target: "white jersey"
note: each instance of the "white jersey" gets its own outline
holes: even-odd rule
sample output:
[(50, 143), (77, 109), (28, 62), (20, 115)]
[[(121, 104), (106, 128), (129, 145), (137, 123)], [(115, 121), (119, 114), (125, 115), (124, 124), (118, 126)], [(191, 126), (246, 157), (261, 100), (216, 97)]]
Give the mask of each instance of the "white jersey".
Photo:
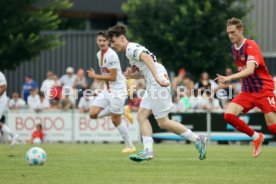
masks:
[(130, 43), (127, 45), (126, 54), (126, 55), (130, 62), (130, 64), (133, 68), (135, 72), (141, 72), (145, 79), (147, 84), (147, 88), (149, 86), (157, 83), (152, 73), (148, 67), (144, 62), (140, 60), (140, 56), (142, 52), (143, 52), (150, 55), (153, 59), (154, 60), (156, 69), (160, 79), (163, 80), (168, 80), (169, 83), (169, 81), (166, 70), (162, 64), (158, 63), (157, 62), (156, 56), (143, 46), (140, 45), (136, 43)]
[[(0, 74), (0, 86), (7, 85), (7, 82), (5, 77), (3, 73), (1, 71)], [(8, 97), (7, 99), (6, 92), (4, 92), (0, 97), (0, 103), (6, 103), (7, 103)], [(4, 104), (2, 104), (0, 104), (2, 105)], [(8, 104), (5, 104), (6, 105)]]
[(119, 58), (115, 51), (113, 49), (109, 48), (108, 49), (102, 56), (101, 52), (100, 50), (97, 54), (98, 62), (99, 60), (99, 65), (101, 72), (102, 75), (109, 75), (110, 73), (109, 69), (117, 69), (117, 77), (115, 81), (106, 81), (104, 87), (104, 89), (108, 91), (109, 92), (117, 92), (118, 90), (127, 92), (126, 80), (122, 72), (120, 63)]

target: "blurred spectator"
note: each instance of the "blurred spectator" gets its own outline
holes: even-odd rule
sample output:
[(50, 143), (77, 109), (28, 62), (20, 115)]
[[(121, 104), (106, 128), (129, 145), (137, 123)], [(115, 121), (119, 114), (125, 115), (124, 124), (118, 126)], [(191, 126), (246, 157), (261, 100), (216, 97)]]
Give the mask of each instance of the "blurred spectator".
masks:
[(130, 105), (128, 105), (130, 110), (136, 112), (138, 112), (139, 107), (142, 99), (138, 97), (136, 93), (133, 93), (133, 98), (130, 99), (129, 104)]
[(212, 97), (212, 94), (209, 92), (207, 92), (203, 95), (206, 95), (203, 97), (204, 101), (202, 103), (202, 107), (200, 107), (204, 110), (221, 110), (221, 108), (220, 103), (218, 99), (214, 98), (214, 94)]
[(134, 82), (134, 85), (136, 85), (132, 87), (135, 89), (136, 93), (137, 94), (143, 96), (144, 92), (146, 88), (146, 83), (144, 78), (140, 79), (136, 79)]
[(63, 99), (60, 101), (61, 109), (66, 110), (73, 109), (74, 103), (70, 100), (70, 96), (69, 95), (65, 95), (64, 99)]
[(89, 111), (92, 106), (94, 99), (94, 97), (90, 97), (85, 96), (81, 97), (81, 98), (79, 102), (78, 107), (79, 112), (89, 112)]
[(20, 109), (25, 107), (26, 106), (26, 102), (21, 98), (19, 98), (19, 94), (16, 92), (15, 91), (12, 95), (12, 99), (10, 99), (8, 103), (8, 107), (11, 109)]
[[(133, 95), (132, 94), (136, 93), (137, 94), (140, 96), (143, 96), (143, 92), (145, 91), (146, 87), (146, 83), (144, 78), (136, 79), (130, 79), (130, 78), (126, 80), (128, 91), (128, 95), (129, 97)], [(129, 70), (133, 70), (133, 68), (131, 67), (127, 67), (125, 71), (125, 72)]]
[(102, 90), (103, 86), (103, 81), (102, 81), (95, 79), (94, 80), (91, 85), (90, 89), (93, 91), (97, 92)]
[(37, 109), (39, 110), (43, 110), (51, 108), (50, 107), (49, 99), (45, 98), (44, 92), (39, 92), (39, 97), (40, 99), (39, 104)]
[(61, 86), (64, 86), (73, 87), (74, 83), (76, 79), (76, 75), (74, 73), (74, 69), (72, 67), (68, 67), (66, 70), (66, 74), (64, 75), (60, 78), (60, 82)]
[[(240, 80), (233, 80), (225, 83), (221, 82), (218, 82), (218, 86), (216, 90), (217, 92), (217, 97), (220, 99), (220, 103), (224, 110), (228, 105), (231, 100), (232, 100), (235, 95), (235, 94), (239, 94), (241, 91), (241, 84)], [(228, 76), (233, 74), (233, 72), (231, 68), (226, 68), (225, 71), (225, 76)], [(219, 89), (223, 89), (223, 91), (222, 91)], [(220, 91), (222, 92), (220, 93), (218, 93)]]
[(48, 71), (47, 74), (47, 78), (43, 81), (41, 86), (40, 91), (45, 92), (45, 90), (51, 89), (53, 86), (55, 81), (54, 80), (54, 73), (52, 71)]
[(191, 90), (195, 88), (194, 86), (195, 86), (194, 82), (191, 77), (187, 76), (186, 76), (184, 80), (184, 86), (188, 89), (186, 90)]
[(77, 73), (75, 82), (74, 83), (73, 88), (74, 88), (78, 90), (78, 96), (77, 100), (78, 102), (83, 95), (83, 92), (86, 88), (87, 90), (87, 79), (86, 79), (84, 70), (81, 68), (80, 68)]
[(187, 91), (187, 94), (179, 99), (179, 104), (180, 102), (183, 106), (182, 112), (186, 111), (191, 108), (190, 95), (189, 91)]
[(25, 101), (27, 101), (27, 99), (30, 94), (30, 91), (33, 87), (33, 89), (37, 89), (38, 88), (38, 84), (34, 81), (32, 75), (28, 74), (25, 77), (25, 82), (23, 83), (22, 92), (22, 96)]
[(183, 101), (179, 101), (181, 100), (177, 98), (177, 95), (174, 95), (173, 98), (173, 104), (174, 106), (172, 111), (170, 111), (175, 113), (180, 112), (185, 112), (185, 104), (184, 106)]
[(35, 88), (31, 88), (30, 93), (30, 94), (27, 99), (27, 102), (29, 109), (35, 110), (38, 109), (38, 108), (40, 104), (40, 98), (38, 94), (37, 93), (37, 89)]
[(50, 95), (51, 99), (56, 98), (59, 100), (62, 98), (62, 88), (58, 79), (58, 76), (56, 75), (53, 76), (54, 83), (51, 89), (51, 93)]
[(61, 108), (60, 101), (58, 97), (56, 97), (52, 99), (50, 105), (50, 109), (60, 109)]
[(41, 124), (37, 124), (36, 126), (36, 130), (32, 133), (32, 136), (30, 140), (28, 141), (27, 142), (27, 143), (32, 144), (38, 144), (42, 143), (44, 135), (42, 130), (42, 126)]
[(180, 68), (182, 69), (179, 69), (178, 74), (172, 81), (172, 91), (174, 95), (177, 91), (177, 87), (180, 86), (185, 86), (184, 81), (186, 74), (186, 70), (184, 68)]
[(197, 89), (202, 89), (200, 90), (209, 89), (216, 89), (218, 87), (217, 83), (209, 78), (209, 74), (207, 72), (203, 72), (202, 71), (201, 76), (199, 80), (195, 85), (194, 87)]
[(190, 97), (189, 100), (190, 100), (191, 108), (192, 109), (204, 109), (205, 104), (206, 106), (206, 101), (199, 92), (198, 90), (194, 90), (191, 92), (193, 92)]

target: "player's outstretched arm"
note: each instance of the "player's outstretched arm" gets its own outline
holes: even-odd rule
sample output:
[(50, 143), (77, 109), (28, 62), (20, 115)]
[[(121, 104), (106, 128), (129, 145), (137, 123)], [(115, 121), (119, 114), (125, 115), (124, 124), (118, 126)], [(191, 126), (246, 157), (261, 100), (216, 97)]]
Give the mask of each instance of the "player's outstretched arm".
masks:
[(243, 70), (239, 72), (229, 76), (224, 76), (217, 74), (217, 78), (213, 79), (216, 81), (216, 80), (224, 83), (229, 82), (229, 81), (238, 79), (246, 77), (253, 74), (256, 66), (254, 62), (247, 62), (246, 68)]
[(96, 74), (94, 70), (92, 68), (89, 70), (87, 70), (88, 76), (93, 79), (95, 79), (107, 81), (115, 81), (117, 78), (117, 69), (109, 69), (110, 73), (107, 75), (102, 75)]
[(150, 56), (150, 55), (143, 52), (140, 55), (140, 60), (144, 61), (149, 68), (155, 79), (158, 83), (160, 86), (165, 87), (169, 86), (169, 83), (167, 81), (163, 81), (160, 79), (159, 78), (157, 74), (157, 72), (152, 56)]

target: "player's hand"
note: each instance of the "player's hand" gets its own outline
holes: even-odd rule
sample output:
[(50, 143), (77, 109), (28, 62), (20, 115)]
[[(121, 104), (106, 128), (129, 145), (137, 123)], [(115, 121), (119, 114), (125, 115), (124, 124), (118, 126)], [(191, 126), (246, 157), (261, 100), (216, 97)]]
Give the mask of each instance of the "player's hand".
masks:
[(224, 76), (217, 74), (217, 76), (214, 80), (214, 81), (223, 82), (221, 83), (226, 83), (231, 81), (231, 78), (228, 76)]
[(128, 79), (129, 79), (132, 72), (133, 71), (129, 68), (128, 67), (124, 73), (124, 76)]
[(158, 79), (156, 80), (160, 86), (165, 87), (169, 86), (171, 84), (167, 81), (169, 80), (162, 80)]
[(89, 77), (94, 79), (96, 75), (96, 74), (93, 68), (91, 68), (88, 70), (87, 71)]

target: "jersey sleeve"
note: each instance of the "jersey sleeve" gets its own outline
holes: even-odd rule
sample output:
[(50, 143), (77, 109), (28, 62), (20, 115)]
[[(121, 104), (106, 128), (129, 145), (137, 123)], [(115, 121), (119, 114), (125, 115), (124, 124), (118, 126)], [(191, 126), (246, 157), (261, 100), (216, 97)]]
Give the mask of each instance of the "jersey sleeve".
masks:
[(118, 56), (115, 54), (111, 54), (107, 59), (106, 63), (106, 67), (109, 69), (118, 69), (120, 67), (120, 63), (118, 62), (120, 62)]
[(140, 56), (141, 54), (145, 49), (145, 48), (137, 44), (132, 44), (127, 50), (126, 54), (128, 58), (132, 58), (136, 60), (140, 60)]
[(256, 44), (250, 43), (246, 48), (247, 59), (247, 63), (252, 62), (254, 62), (256, 65), (257, 68), (261, 63), (260, 62), (260, 52), (258, 46)]
[(7, 82), (5, 77), (1, 72), (0, 74), (0, 86), (7, 85)]

